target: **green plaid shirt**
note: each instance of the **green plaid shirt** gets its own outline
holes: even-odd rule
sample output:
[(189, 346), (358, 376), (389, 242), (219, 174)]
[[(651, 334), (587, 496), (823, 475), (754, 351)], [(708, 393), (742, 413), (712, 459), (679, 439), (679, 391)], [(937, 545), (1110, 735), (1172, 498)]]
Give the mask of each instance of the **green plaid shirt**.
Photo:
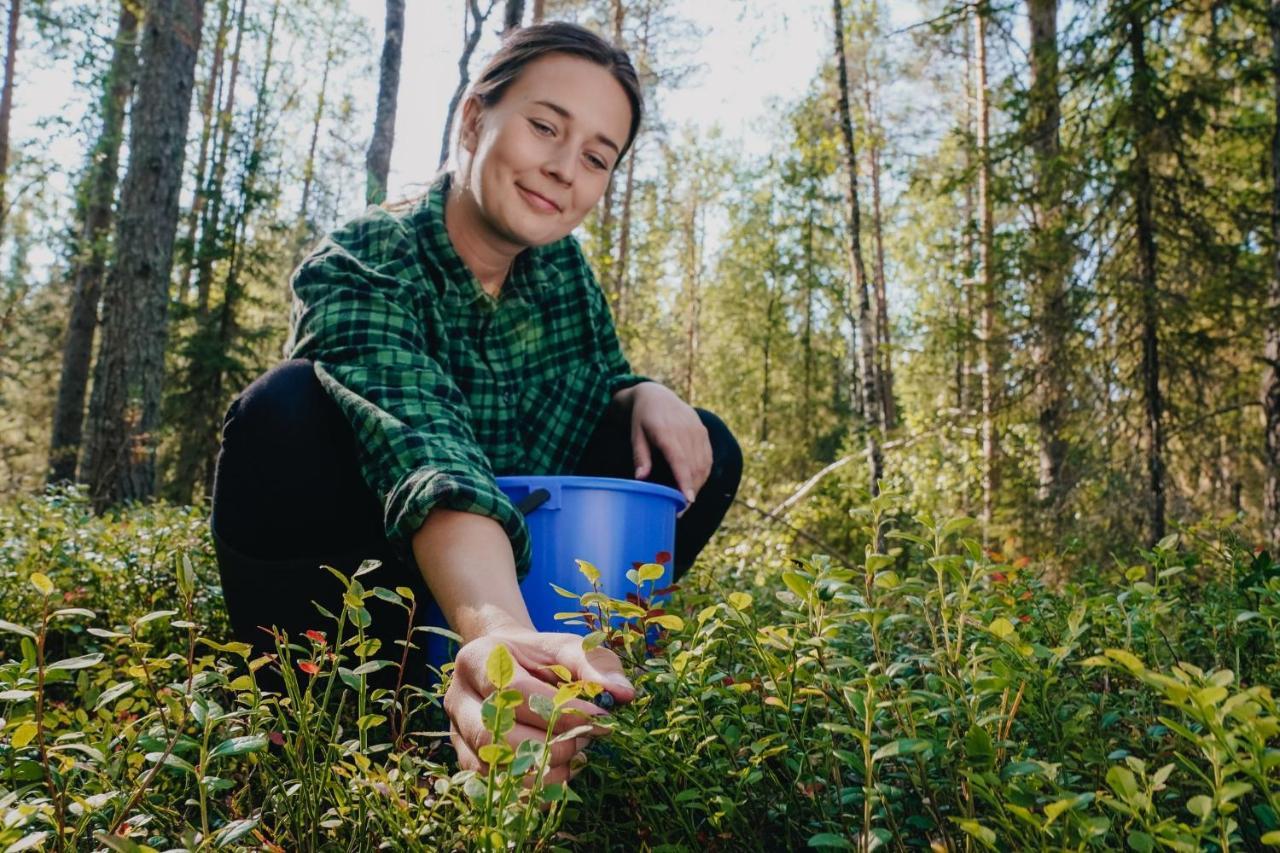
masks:
[(455, 251), (444, 227), (444, 207), (449, 175), (436, 179), (426, 197), (398, 213), (375, 207), (326, 236), (294, 273), (289, 357), (312, 360), (318, 379), (351, 423), (358, 445), (358, 461), (366, 484), (384, 503), (385, 534), (402, 559), (415, 566), (411, 540), (432, 507), (439, 505), (493, 517), (503, 526), (512, 544), (519, 581), (527, 575), (532, 555), (524, 518), (494, 482), (498, 474), (570, 474), (616, 391), (647, 380), (632, 372), (618, 342), (606, 299), (573, 235), (549, 245), (527, 249), (516, 258), (498, 299), (486, 293)]

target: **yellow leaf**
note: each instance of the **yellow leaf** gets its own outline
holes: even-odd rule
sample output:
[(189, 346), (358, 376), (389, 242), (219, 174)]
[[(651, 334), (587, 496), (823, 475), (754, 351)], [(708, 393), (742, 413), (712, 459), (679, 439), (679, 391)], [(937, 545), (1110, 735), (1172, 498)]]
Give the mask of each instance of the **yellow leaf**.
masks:
[(514, 662), (508, 649), (504, 644), (498, 643), (490, 654), (486, 664), (486, 675), (495, 688), (500, 690), (506, 687), (512, 679), (514, 674)]
[(12, 736), (11, 742), (13, 748), (20, 749), (26, 746), (37, 735), (37, 727), (34, 722), (28, 721), (19, 726)]
[(579, 599), (579, 595), (553, 583), (549, 584), (558, 595), (575, 600)]
[(598, 582), (601, 576), (599, 570), (591, 563), (585, 560), (577, 559), (575, 561), (581, 573), (585, 576), (589, 583), (593, 584)]
[(697, 620), (700, 625), (713, 615), (719, 606), (718, 604), (716, 605), (711, 605), (704, 608), (697, 614)]
[(786, 705), (782, 700), (775, 696), (769, 696), (764, 699), (764, 704), (786, 709)]
[(998, 617), (986, 629), (998, 638), (1004, 639), (1014, 634), (1016, 629), (1009, 619), (1002, 617)]
[(35, 572), (30, 575), (30, 581), (40, 594), (47, 597), (54, 592), (54, 586), (50, 579), (44, 574), (39, 572)]
[(572, 683), (563, 685), (558, 689), (553, 698), (553, 704), (557, 708), (578, 697), (580, 690), (577, 685)]
[[(729, 604), (734, 610), (741, 611), (745, 611), (749, 609), (753, 602), (753, 598), (750, 593), (742, 592), (732, 592), (728, 597)], [(700, 617), (699, 621), (702, 621)]]
[(1120, 663), (1133, 672), (1141, 672), (1145, 670), (1145, 666), (1139, 658), (1127, 651), (1119, 649), (1105, 649), (1104, 653), (1107, 657)]
[(672, 631), (679, 631), (683, 630), (684, 624), (682, 618), (674, 614), (665, 614), (653, 617), (646, 620), (646, 624), (657, 624), (666, 629)]
[(559, 664), (551, 664), (546, 667), (553, 672), (563, 681), (572, 681), (573, 677), (571, 671), (563, 665)]
[(638, 570), (638, 574), (641, 581), (651, 581), (661, 579), (665, 571), (662, 565), (654, 563), (647, 563), (640, 566)]

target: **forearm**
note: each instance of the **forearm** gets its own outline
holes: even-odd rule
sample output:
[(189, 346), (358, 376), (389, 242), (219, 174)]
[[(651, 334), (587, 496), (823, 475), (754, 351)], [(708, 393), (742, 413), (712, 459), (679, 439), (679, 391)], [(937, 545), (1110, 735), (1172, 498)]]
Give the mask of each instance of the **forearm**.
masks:
[(533, 625), (516, 578), (514, 559), (509, 539), (500, 524), (492, 518), (475, 513), (438, 507), (432, 509), (412, 540), (413, 552), (427, 585), (449, 624), (467, 642), (496, 628), (508, 625), (531, 629)]

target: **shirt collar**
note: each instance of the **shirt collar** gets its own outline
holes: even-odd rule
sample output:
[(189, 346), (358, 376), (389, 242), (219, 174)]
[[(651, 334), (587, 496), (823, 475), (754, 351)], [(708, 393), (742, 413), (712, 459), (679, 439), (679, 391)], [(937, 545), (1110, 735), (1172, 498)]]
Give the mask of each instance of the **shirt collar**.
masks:
[[(411, 222), (418, 237), (420, 250), (428, 262), (426, 266), (440, 271), (440, 294), (447, 306), (453, 308), (468, 306), (477, 301), (495, 308), (498, 302), (487, 293), (457, 253), (449, 237), (445, 224), (445, 205), (451, 183), (451, 173), (445, 172), (434, 179), (425, 198), (411, 215)], [(542, 263), (540, 247), (531, 247), (517, 254), (502, 292), (503, 299), (514, 297), (535, 304), (550, 282)]]

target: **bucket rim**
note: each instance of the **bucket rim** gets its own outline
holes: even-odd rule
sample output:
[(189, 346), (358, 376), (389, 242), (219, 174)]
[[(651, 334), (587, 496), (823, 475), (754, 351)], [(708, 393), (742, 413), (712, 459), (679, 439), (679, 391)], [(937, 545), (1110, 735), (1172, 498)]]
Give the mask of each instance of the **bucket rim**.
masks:
[(683, 506), (687, 503), (686, 498), (678, 490), (664, 485), (631, 479), (590, 476), (568, 475), (505, 475), (494, 478), (501, 489), (504, 484), (515, 486), (527, 485), (535, 488), (558, 483), (561, 489), (569, 488), (580, 489), (600, 489), (633, 492), (671, 499)]

